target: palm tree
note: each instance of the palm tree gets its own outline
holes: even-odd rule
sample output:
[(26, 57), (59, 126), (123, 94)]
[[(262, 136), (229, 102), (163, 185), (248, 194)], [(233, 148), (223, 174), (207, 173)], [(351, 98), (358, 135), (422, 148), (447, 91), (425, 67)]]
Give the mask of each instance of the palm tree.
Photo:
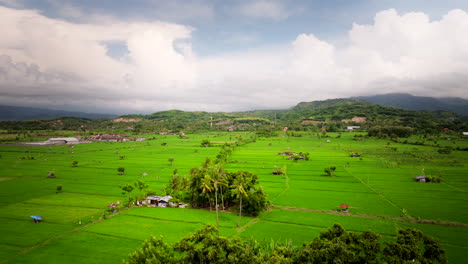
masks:
[(226, 173), (225, 172), (223, 167), (219, 165), (216, 165), (210, 168), (210, 170), (211, 178), (214, 190), (215, 190), (215, 198), (216, 218), (216, 223), (218, 230), (218, 237), (219, 235), (219, 229), (218, 202), (217, 195), (219, 186), (221, 193), (221, 197), (223, 209), (224, 211), (224, 207), (223, 192), (222, 186), (227, 186), (227, 184), (225, 178)]
[(215, 202), (216, 216), (216, 220), (217, 232), (219, 238), (219, 223), (218, 208), (217, 191), (218, 189), (219, 181), (215, 179), (212, 179), (213, 186), (215, 191)]
[(211, 202), (209, 196), (209, 194), (212, 190), (212, 180), (210, 176), (209, 175), (205, 175), (201, 183), (201, 185), (200, 187), (202, 191), (208, 198), (210, 209), (211, 212)]
[(228, 186), (228, 184), (226, 178), (226, 173), (223, 167), (219, 165), (215, 165), (212, 169), (211, 171), (212, 177), (215, 181), (216, 179), (216, 185), (220, 187), (221, 197), (222, 207), (224, 211), (224, 207), (225, 209), (224, 203), (223, 186)]
[(240, 201), (240, 211), (238, 221), (238, 227), (240, 227), (240, 223), (242, 208), (242, 199), (243, 197), (247, 197), (247, 193), (245, 189), (246, 180), (243, 174), (238, 174), (232, 186), (234, 188), (233, 192)]

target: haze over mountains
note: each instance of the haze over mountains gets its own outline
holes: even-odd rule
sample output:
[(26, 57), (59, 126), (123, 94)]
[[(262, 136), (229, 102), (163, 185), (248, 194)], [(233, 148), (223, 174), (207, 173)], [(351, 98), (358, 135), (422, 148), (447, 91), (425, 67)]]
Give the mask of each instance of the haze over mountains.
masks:
[(365, 100), (371, 103), (378, 104), (384, 106), (393, 107), (411, 110), (443, 110), (452, 112), (463, 115), (468, 115), (468, 100), (462, 98), (450, 97), (438, 98), (418, 96), (414, 96), (410, 94), (402, 93), (394, 93), (390, 94), (385, 94), (369, 96), (364, 96), (352, 97), (352, 98)]
[(111, 114), (90, 113), (60, 110), (47, 109), (43, 108), (27, 107), (14, 106), (0, 105), (0, 121), (18, 121), (23, 120), (46, 119), (64, 117), (72, 117), (95, 118), (112, 118), (116, 116)]
[[(460, 98), (439, 98), (415, 96), (410, 94), (397, 93), (393, 94), (386, 94), (370, 96), (365, 96), (353, 97), (349, 99), (359, 99), (367, 101), (370, 103), (391, 107), (413, 110), (443, 110), (453, 112), (462, 115), (468, 115), (468, 100)], [(11, 106), (2, 105), (0, 108), (0, 120), (3, 121), (45, 119), (51, 118), (68, 117), (99, 118), (112, 118), (117, 115), (100, 113), (90, 113), (61, 110), (56, 110), (40, 108), (27, 107)], [(308, 103), (299, 103), (295, 108), (301, 107), (302, 105)]]

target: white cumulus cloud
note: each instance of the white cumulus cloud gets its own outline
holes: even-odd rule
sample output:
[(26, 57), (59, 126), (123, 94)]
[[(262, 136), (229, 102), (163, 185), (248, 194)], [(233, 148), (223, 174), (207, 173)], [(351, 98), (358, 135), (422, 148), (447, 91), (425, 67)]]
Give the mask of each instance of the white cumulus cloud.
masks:
[[(162, 22), (125, 22), (114, 20), (82, 24), (49, 18), (34, 10), (22, 10), (0, 7), (0, 21), (3, 31), (0, 40), (0, 104), (67, 107), (73, 109), (113, 112), (148, 112), (167, 109), (227, 111), (268, 108), (285, 108), (302, 101), (391, 92), (408, 92), (419, 95), (467, 97), (468, 62), (468, 14), (462, 10), (452, 10), (438, 20), (431, 20), (426, 14), (417, 12), (401, 14), (391, 9), (376, 13), (373, 24), (365, 25), (354, 24), (348, 34), (349, 45), (337, 47), (307, 32), (298, 36), (287, 45), (202, 57), (197, 56), (192, 49), (190, 41), (193, 29), (189, 26)], [(110, 56), (108, 43), (122, 42), (128, 51), (120, 57)]]

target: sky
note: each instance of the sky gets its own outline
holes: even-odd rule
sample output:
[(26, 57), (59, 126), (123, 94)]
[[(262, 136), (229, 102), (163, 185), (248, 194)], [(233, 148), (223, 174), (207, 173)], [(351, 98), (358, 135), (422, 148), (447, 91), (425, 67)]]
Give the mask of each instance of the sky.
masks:
[(114, 114), (145, 113), (174, 109), (190, 111), (240, 111), (260, 109), (286, 109), (300, 102), (355, 96), (394, 93), (408, 93), (421, 96), (468, 98), (468, 0), (271, 0), (137, 0), (131, 1), (107, 0), (0, 0), (0, 104)]

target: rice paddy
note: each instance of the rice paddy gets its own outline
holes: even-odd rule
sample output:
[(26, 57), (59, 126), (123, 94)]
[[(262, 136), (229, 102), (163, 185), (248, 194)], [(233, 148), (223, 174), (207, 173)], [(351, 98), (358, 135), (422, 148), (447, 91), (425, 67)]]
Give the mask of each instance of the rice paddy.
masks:
[[(220, 212), (220, 235), (262, 241), (290, 241), (297, 246), (314, 238), (335, 223), (339, 223), (349, 230), (359, 232), (370, 230), (392, 240), (400, 227), (416, 228), (440, 240), (446, 249), (450, 263), (463, 263), (468, 251), (468, 187), (467, 169), (468, 151), (454, 151), (450, 154), (439, 154), (435, 146), (419, 146), (376, 139), (353, 140), (354, 133), (329, 133), (329, 137), (321, 137), (315, 134), (303, 133), (301, 137), (280, 136), (269, 138), (257, 138), (255, 142), (237, 147), (226, 166), (227, 170), (246, 170), (258, 175), (260, 183), (273, 206), (270, 210), (255, 218), (244, 216), (238, 229), (236, 212)], [(176, 168), (180, 175), (187, 175), (191, 168), (200, 166), (207, 157), (213, 158), (219, 153), (219, 146), (202, 147), (200, 143), (205, 139), (215, 142), (233, 141), (239, 133), (209, 133), (205, 134), (189, 134), (187, 139), (171, 136), (156, 135), (151, 141), (118, 143), (102, 142), (70, 146), (38, 147), (0, 146), (0, 263), (118, 263), (151, 235), (164, 237), (171, 244), (207, 224), (215, 224), (215, 213), (208, 210), (136, 207), (113, 214), (106, 213), (108, 204), (126, 199), (118, 185), (144, 180), (159, 196)], [(287, 151), (310, 153), (310, 161), (293, 161), (277, 153)], [(419, 183), (413, 178), (418, 175), (442, 176), (442, 183)], [(441, 145), (448, 144), (467, 148), (468, 139), (438, 140)], [(325, 176), (324, 167), (336, 166), (335, 177)], [(44, 220), (36, 225), (29, 216), (34, 214), (42, 216)], [(339, 206), (344, 203), (350, 206), (348, 213), (339, 212)], [(272, 170), (281, 169), (285, 175), (273, 175)], [(118, 175), (117, 167), (125, 167), (124, 175)], [(54, 172), (57, 178), (47, 178), (49, 172)], [(360, 153), (361, 157), (349, 157), (354, 152)], [(74, 160), (78, 161), (77, 167), (71, 167)], [(62, 185), (62, 191), (57, 192), (57, 185)]]

